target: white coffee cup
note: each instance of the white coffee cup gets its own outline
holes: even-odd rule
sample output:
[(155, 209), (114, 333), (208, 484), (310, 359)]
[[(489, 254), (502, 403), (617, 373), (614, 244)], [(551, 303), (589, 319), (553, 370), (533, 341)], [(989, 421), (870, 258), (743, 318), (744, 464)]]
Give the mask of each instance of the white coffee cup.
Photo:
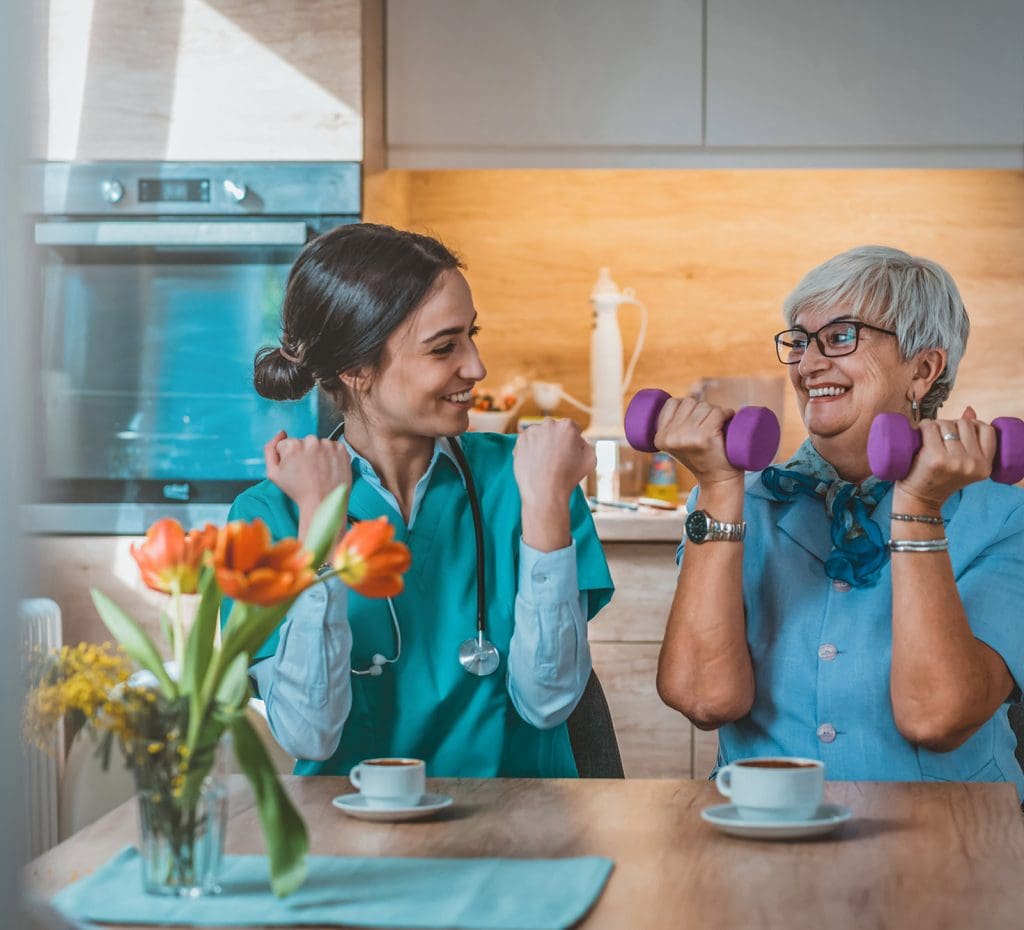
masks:
[(413, 807), (419, 803), (425, 791), (425, 764), (423, 760), (408, 758), (374, 758), (358, 763), (350, 772), (349, 778), (353, 785), (359, 789), (367, 807), (377, 809), (405, 807)]
[(715, 780), (719, 792), (730, 798), (740, 818), (750, 820), (805, 820), (813, 817), (822, 801), (825, 772), (824, 764), (820, 760), (785, 757), (764, 757), (741, 760), (724, 766), (718, 770)]

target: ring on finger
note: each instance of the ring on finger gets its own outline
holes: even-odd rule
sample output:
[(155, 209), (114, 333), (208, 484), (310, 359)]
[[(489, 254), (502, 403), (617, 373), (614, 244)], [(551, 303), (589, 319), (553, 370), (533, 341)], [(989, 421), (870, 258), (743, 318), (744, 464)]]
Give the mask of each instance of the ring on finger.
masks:
[(948, 432), (943, 434), (941, 438), (945, 442), (955, 441), (959, 441), (960, 439), (959, 435), (952, 432)]

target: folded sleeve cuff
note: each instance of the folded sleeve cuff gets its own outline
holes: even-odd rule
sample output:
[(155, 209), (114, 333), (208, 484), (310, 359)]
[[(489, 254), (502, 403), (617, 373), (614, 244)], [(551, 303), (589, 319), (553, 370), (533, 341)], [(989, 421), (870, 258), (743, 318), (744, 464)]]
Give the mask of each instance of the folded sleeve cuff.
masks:
[(577, 577), (576, 544), (574, 539), (567, 547), (549, 552), (543, 552), (533, 548), (521, 540), (520, 545), (519, 580), (519, 595), (533, 606), (553, 606), (570, 600), (575, 601), (579, 593)]

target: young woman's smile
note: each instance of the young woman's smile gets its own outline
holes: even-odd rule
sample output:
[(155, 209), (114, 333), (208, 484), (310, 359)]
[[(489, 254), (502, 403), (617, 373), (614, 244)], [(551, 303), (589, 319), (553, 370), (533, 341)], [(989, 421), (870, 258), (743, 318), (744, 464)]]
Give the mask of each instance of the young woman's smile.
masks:
[(468, 283), (457, 269), (443, 271), (434, 289), (413, 313), (387, 340), (383, 365), (367, 396), (376, 428), (396, 435), (430, 437), (456, 435), (468, 429), (468, 412), (472, 407), (472, 388), (487, 375), (474, 341), (479, 329), (475, 323), (477, 315)]

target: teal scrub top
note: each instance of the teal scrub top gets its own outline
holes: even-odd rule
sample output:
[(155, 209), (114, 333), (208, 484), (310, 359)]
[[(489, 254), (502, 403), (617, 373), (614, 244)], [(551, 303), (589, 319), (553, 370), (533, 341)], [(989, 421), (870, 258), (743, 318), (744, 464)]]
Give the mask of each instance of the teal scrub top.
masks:
[[(481, 678), (467, 673), (457, 661), (458, 645), (476, 631), (476, 554), (469, 496), (455, 465), (446, 455), (438, 457), (412, 531), (368, 482), (354, 476), (348, 511), (359, 520), (385, 516), (395, 528), (395, 538), (410, 547), (413, 562), (394, 604), (402, 636), (402, 655), (379, 676), (351, 675), (352, 707), (336, 752), (325, 761), (297, 760), (296, 774), (346, 774), (358, 761), (382, 755), (423, 758), (432, 777), (576, 777), (566, 724), (539, 731), (518, 716), (506, 687), (508, 650), (513, 631), (521, 531), (520, 498), (512, 467), (514, 436), (469, 432), (460, 439), (479, 494), (485, 543), (486, 635), (500, 650), (501, 663), (496, 673)], [(580, 489), (574, 490), (570, 506), (579, 591), (586, 593), (588, 621), (611, 599), (613, 585), (589, 510)], [(386, 599), (367, 599), (350, 590), (348, 617), (353, 636), (352, 668), (369, 668), (373, 654), (396, 655), (394, 631)], [(297, 535), (298, 506), (268, 479), (239, 495), (231, 510), (230, 520), (263, 518), (275, 539)], [(279, 635), (276, 630), (253, 659), (274, 655)]]

